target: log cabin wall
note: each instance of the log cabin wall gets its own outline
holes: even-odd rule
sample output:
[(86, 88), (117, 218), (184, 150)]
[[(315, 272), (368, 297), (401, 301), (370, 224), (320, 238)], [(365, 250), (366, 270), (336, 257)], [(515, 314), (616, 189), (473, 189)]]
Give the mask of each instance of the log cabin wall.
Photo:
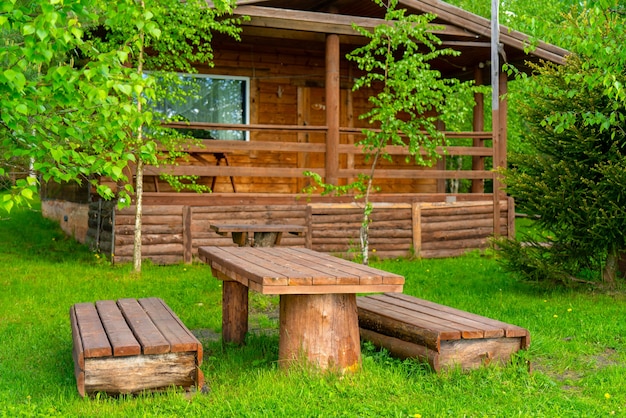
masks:
[[(250, 124), (296, 126), (315, 126), (324, 127), (326, 123), (325, 72), (324, 50), (290, 49), (252, 44), (226, 42), (215, 45), (214, 67), (198, 66), (199, 73), (221, 76), (241, 76), (250, 78)], [(277, 193), (292, 194), (301, 192), (311, 182), (302, 174), (307, 168), (325, 169), (324, 144), (326, 140), (325, 130), (314, 132), (297, 132), (286, 130), (281, 131), (250, 131), (250, 142), (266, 142), (319, 144), (322, 152), (266, 151), (231, 151), (226, 154), (228, 165), (238, 167), (255, 167), (260, 175), (256, 176), (216, 177), (203, 177), (199, 183), (209, 186), (214, 185), (215, 192), (260, 193)], [(347, 128), (363, 128), (368, 124), (358, 117), (369, 109), (369, 97), (375, 92), (371, 90), (352, 91), (352, 81), (356, 71), (347, 60), (342, 59), (340, 67), (340, 126)], [(375, 179), (375, 185), (382, 193), (429, 193), (438, 191), (436, 179), (416, 178), (404, 179)], [(369, 172), (370, 164), (362, 154), (351, 155), (342, 153), (339, 157), (340, 168)], [(180, 166), (199, 167), (209, 165), (225, 165), (226, 161), (217, 159), (213, 153), (203, 153), (200, 158), (193, 156), (186, 161), (179, 161)], [(380, 161), (379, 168), (427, 170), (405, 160), (405, 155), (393, 155), (393, 161)], [(144, 189), (149, 192), (168, 192), (173, 191), (167, 182), (155, 176), (146, 175)], [(340, 144), (352, 144), (363, 136), (358, 131), (341, 133)], [(271, 175), (274, 168), (301, 169), (296, 176), (290, 177)], [(349, 179), (341, 178), (338, 184), (345, 184)], [(341, 52), (342, 57), (350, 50), (345, 48)]]
[[(142, 241), (143, 257), (157, 264), (167, 264), (192, 261), (196, 258), (198, 247), (207, 245), (226, 246), (235, 245), (230, 237), (219, 235), (210, 228), (211, 222), (222, 223), (264, 223), (269, 224), (284, 223), (308, 226), (308, 232), (303, 236), (284, 234), (280, 245), (308, 247), (318, 251), (351, 258), (358, 252), (359, 232), (363, 210), (353, 202), (326, 203), (299, 201), (289, 204), (230, 205), (226, 204), (174, 205), (148, 205), (144, 207)], [(380, 258), (409, 257), (440, 258), (460, 255), (468, 251), (489, 248), (489, 237), (493, 235), (492, 218), (492, 201), (479, 201), (439, 202), (375, 202), (370, 229), (370, 242), (371, 256)], [(132, 261), (134, 206), (115, 212), (115, 224), (113, 258), (116, 263)], [(511, 199), (500, 201), (500, 234), (507, 237), (513, 235), (514, 206)]]

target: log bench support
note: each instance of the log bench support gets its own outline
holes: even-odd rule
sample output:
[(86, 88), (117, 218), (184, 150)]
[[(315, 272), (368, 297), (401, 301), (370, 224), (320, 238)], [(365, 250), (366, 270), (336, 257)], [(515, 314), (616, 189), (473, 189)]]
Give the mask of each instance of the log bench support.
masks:
[(202, 361), (202, 345), (165, 303), (160, 298), (145, 298), (143, 299), (126, 299), (98, 301), (94, 303), (77, 303), (70, 308), (70, 317), (73, 341), (73, 355), (78, 393), (82, 396), (103, 392), (111, 394), (135, 393), (147, 390), (162, 390), (172, 386), (189, 389), (194, 386), (204, 388), (204, 376), (199, 367)]
[(436, 372), (444, 368), (460, 366), (464, 370), (472, 369), (494, 362), (507, 362), (516, 351), (528, 348), (530, 341), (530, 334), (526, 329), (499, 321), (399, 293), (388, 293), (357, 298), (358, 318), (361, 338), (371, 341), (376, 346), (386, 348), (392, 355), (402, 358), (416, 358), (421, 361), (428, 362)]

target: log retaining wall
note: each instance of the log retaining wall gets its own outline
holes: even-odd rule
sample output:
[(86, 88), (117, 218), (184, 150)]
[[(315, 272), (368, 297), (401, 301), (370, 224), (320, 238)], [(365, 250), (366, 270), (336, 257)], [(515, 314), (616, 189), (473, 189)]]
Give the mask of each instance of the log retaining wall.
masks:
[[(308, 232), (303, 236), (284, 234), (280, 245), (291, 246), (304, 246), (317, 251), (349, 257), (359, 251), (359, 231), (363, 214), (362, 208), (354, 203), (304, 203), (287, 205), (247, 205), (231, 206), (209, 205), (205, 206), (171, 205), (145, 206), (142, 225), (142, 245), (143, 257), (157, 264), (167, 264), (193, 261), (197, 255), (198, 247), (208, 245), (233, 246), (232, 238), (219, 235), (209, 227), (211, 222), (224, 223), (245, 223), (292, 224), (308, 226)], [(493, 234), (493, 203), (489, 201), (472, 201), (474, 202), (432, 203), (417, 202), (411, 203), (375, 203), (369, 232), (371, 256), (380, 258), (407, 257), (435, 258), (456, 256), (472, 250), (489, 248), (489, 239)], [(116, 211), (114, 219), (114, 247), (112, 251), (116, 263), (132, 261), (134, 220), (134, 207)], [(511, 198), (500, 202), (500, 236), (511, 236), (514, 232), (514, 206)]]

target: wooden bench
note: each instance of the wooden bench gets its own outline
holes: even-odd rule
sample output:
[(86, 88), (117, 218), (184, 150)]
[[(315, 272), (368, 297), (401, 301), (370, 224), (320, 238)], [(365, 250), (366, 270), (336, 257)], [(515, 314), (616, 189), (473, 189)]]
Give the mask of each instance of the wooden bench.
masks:
[(200, 388), (204, 387), (204, 376), (199, 367), (202, 361), (202, 345), (185, 326), (171, 309), (159, 298), (146, 298), (142, 299), (126, 299), (98, 301), (94, 303), (77, 303), (70, 308), (70, 316), (73, 340), (73, 355), (78, 393), (83, 396), (97, 392), (105, 392), (110, 394), (135, 393), (146, 390), (160, 390), (173, 386), (188, 388), (195, 386)]
[(521, 349), (526, 349), (530, 343), (530, 334), (526, 329), (471, 313), (399, 293), (387, 293), (387, 294), (357, 297), (358, 316), (361, 338), (370, 341), (377, 346), (386, 348), (392, 355), (402, 358), (414, 358), (428, 362), (435, 371), (458, 365), (465, 370), (475, 368), (491, 362), (507, 362), (512, 354)]

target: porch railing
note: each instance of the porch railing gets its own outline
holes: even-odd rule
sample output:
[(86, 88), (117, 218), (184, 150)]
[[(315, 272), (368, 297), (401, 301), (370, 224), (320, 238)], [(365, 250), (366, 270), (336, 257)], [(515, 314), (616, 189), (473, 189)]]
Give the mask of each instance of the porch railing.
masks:
[[(190, 154), (269, 152), (279, 154), (284, 153), (325, 154), (327, 145), (322, 142), (316, 143), (306, 142), (297, 138), (309, 134), (325, 135), (327, 126), (273, 125), (255, 124), (249, 125), (206, 123), (169, 123), (166, 127), (189, 130), (233, 130), (248, 131), (252, 133), (267, 133), (290, 134), (295, 140), (284, 141), (203, 140), (201, 146), (194, 145), (183, 149)], [(304, 178), (304, 171), (315, 172), (324, 178), (326, 170), (324, 167), (301, 167), (277, 166), (269, 167), (210, 165), (170, 165), (157, 167), (149, 166), (145, 169), (145, 175), (156, 175), (161, 174), (236, 177), (281, 177)], [(447, 170), (438, 168), (425, 170), (386, 167), (376, 170), (376, 178), (384, 179), (494, 179), (493, 170)], [(485, 144), (492, 139), (492, 132), (459, 132), (445, 131), (447, 139), (477, 139), (481, 146), (447, 146), (438, 148), (439, 155), (456, 156), (469, 156), (481, 160), (494, 157), (494, 148)], [(363, 135), (360, 128), (345, 128), (340, 128), (341, 143), (337, 146), (337, 152), (347, 156), (347, 161), (366, 152), (360, 147), (355, 146), (356, 138)], [(365, 171), (351, 167), (338, 167), (338, 178), (354, 178)], [(407, 156), (411, 155), (406, 147), (398, 146), (387, 146), (386, 151), (389, 155)]]

